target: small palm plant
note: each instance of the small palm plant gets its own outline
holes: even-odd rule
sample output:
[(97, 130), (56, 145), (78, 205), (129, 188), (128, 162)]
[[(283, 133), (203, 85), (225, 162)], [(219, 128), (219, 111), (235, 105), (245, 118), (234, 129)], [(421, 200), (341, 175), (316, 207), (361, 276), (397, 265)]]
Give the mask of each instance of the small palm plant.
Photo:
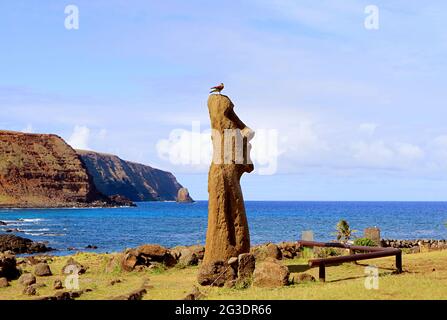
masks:
[(357, 232), (356, 230), (352, 230), (349, 225), (349, 223), (345, 220), (341, 220), (337, 223), (336, 228), (337, 232), (335, 233), (337, 237), (337, 241), (344, 243), (348, 242), (353, 236), (353, 233)]

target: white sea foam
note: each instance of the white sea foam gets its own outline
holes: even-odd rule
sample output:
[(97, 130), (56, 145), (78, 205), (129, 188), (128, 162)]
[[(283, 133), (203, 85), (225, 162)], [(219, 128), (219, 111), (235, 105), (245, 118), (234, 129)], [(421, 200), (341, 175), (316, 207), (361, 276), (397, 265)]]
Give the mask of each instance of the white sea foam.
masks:
[(39, 218), (36, 218), (32, 219), (18, 219), (19, 221), (28, 222), (37, 222), (45, 220), (40, 218)]
[(40, 232), (25, 232), (26, 235), (37, 236), (55, 237), (65, 236), (65, 234), (52, 233)]
[(18, 229), (22, 232), (39, 232), (50, 231), (50, 229), (46, 228), (42, 228), (40, 229), (24, 229), (22, 230)]

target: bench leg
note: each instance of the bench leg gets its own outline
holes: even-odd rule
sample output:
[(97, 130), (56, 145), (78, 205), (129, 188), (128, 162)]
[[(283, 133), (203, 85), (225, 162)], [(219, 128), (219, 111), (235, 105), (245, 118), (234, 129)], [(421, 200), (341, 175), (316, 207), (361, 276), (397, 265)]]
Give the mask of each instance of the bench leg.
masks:
[(402, 273), (402, 252), (400, 252), (396, 254), (396, 268), (398, 273)]
[(320, 264), (319, 267), (319, 281), (321, 282), (325, 282), (326, 275), (325, 270), (325, 266), (324, 264)]

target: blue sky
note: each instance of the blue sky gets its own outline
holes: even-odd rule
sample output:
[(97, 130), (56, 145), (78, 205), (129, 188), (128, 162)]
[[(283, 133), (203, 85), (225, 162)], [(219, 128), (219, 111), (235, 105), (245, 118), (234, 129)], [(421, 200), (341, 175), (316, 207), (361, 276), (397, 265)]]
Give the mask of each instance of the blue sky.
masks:
[[(447, 112), (446, 103), (447, 5), (446, 1), (356, 1), (350, 0), (294, 1), (290, 0), (224, 1), (219, 6), (209, 1), (79, 1), (43, 0), (36, 2), (18, 0), (0, 2), (0, 129), (59, 134), (74, 146), (116, 154), (125, 159), (152, 165), (173, 172), (196, 199), (207, 199), (207, 153), (209, 149), (207, 100), (208, 88), (221, 82), (226, 84), (225, 93), (231, 97), (241, 118), (259, 134), (254, 142), (256, 172), (243, 177), (244, 196), (249, 200), (447, 200)], [(260, 174), (259, 168), (265, 167), (262, 131), (273, 130), (278, 134), (277, 168), (272, 175)], [(200, 124), (200, 150), (203, 155), (201, 164), (183, 162), (185, 144), (191, 141), (193, 125)], [(66, 30), (64, 8), (71, 3), (79, 7), (79, 30)], [(365, 7), (372, 4), (379, 8), (379, 30), (369, 30), (364, 27)]]

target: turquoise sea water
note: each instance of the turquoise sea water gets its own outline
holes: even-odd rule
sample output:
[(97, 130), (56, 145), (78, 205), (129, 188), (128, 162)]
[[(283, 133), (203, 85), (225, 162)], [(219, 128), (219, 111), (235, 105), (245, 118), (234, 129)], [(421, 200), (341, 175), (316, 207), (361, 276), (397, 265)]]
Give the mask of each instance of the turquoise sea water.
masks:
[[(89, 244), (98, 246), (97, 252), (112, 252), (146, 243), (157, 243), (168, 247), (204, 243), (207, 223), (207, 202), (201, 201), (190, 204), (180, 204), (173, 202), (151, 202), (139, 203), (137, 208), (71, 209), (0, 209), (0, 221), (8, 222), (8, 226), (0, 226), (0, 234), (8, 228), (16, 228), (22, 231), (15, 234), (38, 241), (47, 241), (50, 246), (59, 250), (54, 254), (68, 254), (67, 247), (73, 247), (82, 250)], [(420, 238), (441, 239), (447, 238), (447, 229), (444, 224), (447, 220), (447, 202), (276, 202), (246, 201), (246, 207), (250, 228), (252, 243), (291, 241), (299, 239), (302, 231), (314, 230), (315, 240), (332, 240), (335, 226), (340, 219), (347, 219), (353, 229), (362, 230), (366, 227), (373, 226), (381, 227), (383, 238), (412, 239)]]

